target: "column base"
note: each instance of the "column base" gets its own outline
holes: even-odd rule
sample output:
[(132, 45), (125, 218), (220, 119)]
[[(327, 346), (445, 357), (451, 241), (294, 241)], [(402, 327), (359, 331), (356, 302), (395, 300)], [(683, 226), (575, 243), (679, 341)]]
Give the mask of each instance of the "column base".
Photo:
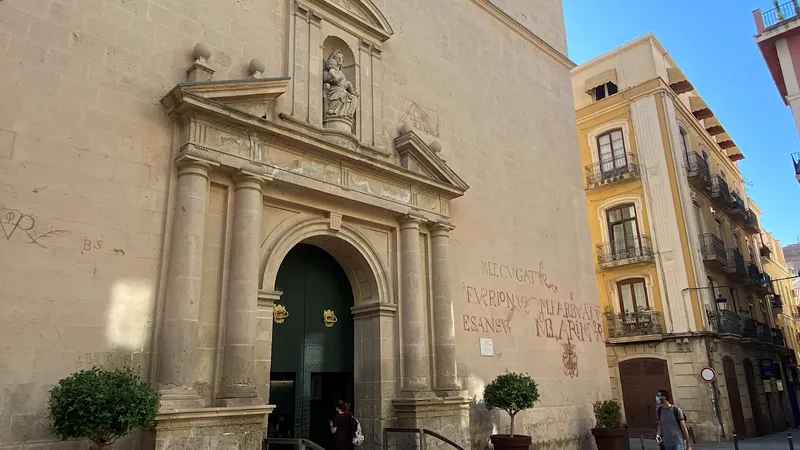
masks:
[(234, 448), (244, 450), (261, 450), (265, 433), (267, 416), (274, 409), (274, 405), (219, 408), (198, 408), (164, 411), (157, 413), (155, 431), (155, 450), (184, 450), (188, 448), (206, 448), (215, 449)]
[(162, 395), (160, 403), (160, 411), (169, 411), (185, 409), (193, 409), (205, 407), (205, 401), (192, 389), (184, 387), (171, 387), (169, 388), (162, 388), (160, 391)]
[(463, 389), (457, 385), (452, 387), (439, 387), (434, 390), (437, 396), (447, 398), (453, 398), (457, 397), (460, 398), (464, 398), (468, 397), (468, 391)]
[(470, 448), (469, 417), (470, 400), (465, 396), (454, 396), (452, 397), (413, 398), (398, 398), (392, 400), (397, 419), (397, 426), (403, 428), (425, 428), (436, 432), (451, 440), (465, 448)]
[(216, 403), (220, 406), (229, 407), (262, 405), (266, 403), (256, 395), (255, 389), (251, 386), (227, 386), (222, 388), (216, 396)]

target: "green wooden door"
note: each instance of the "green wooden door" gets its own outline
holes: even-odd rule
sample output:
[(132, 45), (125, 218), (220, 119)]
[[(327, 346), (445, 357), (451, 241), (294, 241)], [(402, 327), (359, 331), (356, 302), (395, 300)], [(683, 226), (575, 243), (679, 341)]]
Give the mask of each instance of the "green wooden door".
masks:
[[(281, 265), (276, 280), (276, 289), (283, 292), (280, 300), (275, 303), (284, 307), (289, 314), (282, 323), (273, 323), (272, 357), (271, 380), (294, 380), (289, 382), (273, 383), (270, 390), (270, 402), (276, 404), (275, 416), (283, 415), (285, 420), (293, 422), (294, 436), (308, 438), (313, 434), (311, 430), (319, 430), (327, 424), (327, 419), (319, 411), (321, 402), (324, 397), (324, 374), (341, 374), (352, 378), (353, 366), (353, 321), (350, 309), (353, 303), (352, 291), (347, 278), (338, 262), (325, 251), (312, 245), (298, 244), (287, 255)], [(324, 314), (326, 310), (334, 311), (327, 323)], [(329, 321), (335, 315), (335, 324)], [(288, 401), (293, 397), (293, 405)]]

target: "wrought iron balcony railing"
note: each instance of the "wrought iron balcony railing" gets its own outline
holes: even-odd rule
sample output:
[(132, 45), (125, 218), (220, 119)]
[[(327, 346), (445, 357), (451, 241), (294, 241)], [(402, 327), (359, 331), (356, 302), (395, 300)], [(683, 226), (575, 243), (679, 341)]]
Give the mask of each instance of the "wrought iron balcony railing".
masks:
[(762, 13), (762, 16), (765, 28), (771, 27), (785, 21), (797, 18), (800, 13), (797, 8), (795, 1), (787, 2), (777, 7)]
[(751, 209), (746, 209), (744, 215), (744, 220), (743, 224), (746, 231), (755, 234), (760, 232), (760, 229), (757, 216)]
[(742, 331), (741, 335), (746, 338), (749, 338), (754, 340), (758, 340), (758, 323), (755, 319), (749, 318), (741, 318), (742, 327)]
[(651, 243), (650, 237), (645, 235), (641, 235), (637, 237), (598, 244), (596, 247), (597, 251), (598, 264), (602, 267), (614, 266), (644, 262), (652, 260), (654, 255)]
[(767, 325), (763, 323), (757, 322), (757, 329), (758, 341), (763, 343), (772, 344), (774, 343), (773, 337), (774, 331)]
[(609, 337), (614, 338), (625, 338), (647, 336), (662, 335), (663, 329), (660, 313), (656, 311), (649, 310), (645, 311), (627, 312), (619, 314), (612, 314), (606, 315), (609, 333)]
[(747, 209), (740, 195), (735, 191), (731, 191), (731, 199), (729, 209), (731, 216), (735, 219), (743, 222), (745, 219)]
[(800, 152), (792, 154), (792, 158), (796, 176), (797, 181), (800, 182)]
[(749, 279), (753, 282), (762, 282), (764, 275), (759, 267), (751, 262), (747, 264), (747, 275)]
[(729, 208), (732, 200), (730, 190), (726, 181), (718, 175), (714, 175), (712, 178), (711, 189), (711, 196), (713, 201), (726, 208)]
[(727, 254), (723, 240), (711, 233), (707, 233), (700, 236), (703, 259), (708, 262), (714, 263), (721, 267), (727, 266)]
[(708, 162), (700, 156), (697, 152), (691, 151), (685, 153), (686, 166), (687, 170), (687, 176), (691, 182), (704, 189), (707, 189), (711, 183), (711, 177)]
[[(776, 328), (772, 328), (771, 330), (772, 336), (772, 343), (775, 345), (779, 346), (783, 346), (785, 347), (786, 345), (784, 337), (782, 330)], [(796, 360), (795, 363), (796, 365)]]
[(634, 154), (630, 153), (625, 154), (611, 159), (601, 160), (600, 162), (588, 165), (585, 168), (587, 188), (590, 189), (632, 178), (636, 178), (640, 175), (638, 163)]
[(726, 273), (737, 279), (743, 279), (747, 277), (747, 271), (743, 256), (738, 250), (734, 249), (727, 249), (727, 257), (728, 263), (726, 267)]
[(720, 310), (715, 312), (707, 311), (709, 322), (714, 331), (723, 334), (732, 334), (742, 336), (742, 320), (735, 312), (727, 310)]

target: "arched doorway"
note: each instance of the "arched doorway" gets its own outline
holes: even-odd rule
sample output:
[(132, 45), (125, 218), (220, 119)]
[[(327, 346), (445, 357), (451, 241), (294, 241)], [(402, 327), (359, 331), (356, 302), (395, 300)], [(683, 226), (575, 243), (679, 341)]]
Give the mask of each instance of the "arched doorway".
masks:
[(738, 436), (745, 436), (747, 431), (742, 409), (741, 397), (739, 392), (738, 379), (736, 375), (734, 362), (731, 358), (727, 356), (723, 358), (723, 367), (725, 374), (726, 386), (729, 404), (733, 421), (734, 429)]
[(665, 360), (653, 358), (638, 358), (619, 363), (619, 370), (626, 420), (631, 436), (638, 437), (642, 435), (653, 438), (656, 430), (655, 394), (658, 390), (665, 389), (672, 392), (670, 384), (668, 368)]
[(347, 276), (335, 258), (324, 250), (314, 245), (299, 243), (285, 255), (278, 271), (274, 287), (283, 294), (274, 305), (270, 381), (270, 402), (277, 407), (271, 415), (271, 432), (275, 433), (275, 425), (291, 431), (291, 436), (307, 438), (325, 447), (331, 435), (328, 426), (338, 399), (352, 404), (354, 400), (354, 323), (351, 311), (353, 304), (353, 291)]
[(743, 362), (747, 388), (753, 417), (755, 435), (760, 436), (764, 435), (761, 424), (762, 416), (758, 399), (758, 395), (752, 362), (748, 359), (744, 359)]

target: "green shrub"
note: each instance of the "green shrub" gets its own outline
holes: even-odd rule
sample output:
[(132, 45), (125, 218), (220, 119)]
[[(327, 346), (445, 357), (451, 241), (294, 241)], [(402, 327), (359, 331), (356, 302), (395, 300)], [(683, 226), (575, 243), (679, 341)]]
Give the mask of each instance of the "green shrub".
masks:
[(596, 401), (593, 406), (596, 422), (596, 428), (607, 429), (617, 429), (622, 428), (622, 420), (620, 404), (616, 400)]
[(119, 438), (128, 434), (135, 428), (152, 428), (159, 405), (160, 394), (130, 369), (118, 370), (104, 370), (93, 368), (75, 373), (61, 380), (50, 392), (48, 406), (52, 432), (63, 441), (69, 438), (89, 438), (100, 448), (112, 444)]
[(511, 420), (510, 435), (514, 437), (514, 423), (516, 414), (522, 411), (533, 407), (535, 402), (539, 399), (538, 385), (531, 377), (526, 374), (521, 374), (510, 372), (498, 376), (484, 389), (484, 402), (487, 408), (491, 409), (494, 408), (505, 410), (509, 415)]

